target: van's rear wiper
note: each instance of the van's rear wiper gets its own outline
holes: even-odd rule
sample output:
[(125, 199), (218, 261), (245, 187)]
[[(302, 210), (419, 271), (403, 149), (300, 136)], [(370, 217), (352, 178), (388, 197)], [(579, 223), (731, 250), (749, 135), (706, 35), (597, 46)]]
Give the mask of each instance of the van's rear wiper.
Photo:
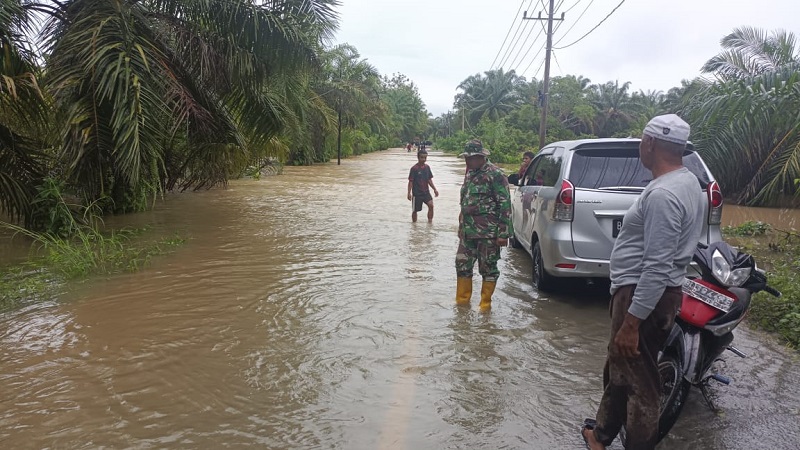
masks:
[(597, 188), (598, 190), (621, 191), (625, 191), (640, 192), (644, 191), (645, 187), (631, 186), (607, 186), (603, 187)]

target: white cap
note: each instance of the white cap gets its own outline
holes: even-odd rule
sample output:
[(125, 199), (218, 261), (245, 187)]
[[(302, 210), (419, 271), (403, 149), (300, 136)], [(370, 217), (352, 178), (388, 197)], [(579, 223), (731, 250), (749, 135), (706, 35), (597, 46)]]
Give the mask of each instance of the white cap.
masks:
[(686, 145), (689, 137), (690, 127), (685, 121), (675, 114), (668, 114), (657, 116), (650, 120), (645, 127), (643, 133), (654, 138), (681, 145)]

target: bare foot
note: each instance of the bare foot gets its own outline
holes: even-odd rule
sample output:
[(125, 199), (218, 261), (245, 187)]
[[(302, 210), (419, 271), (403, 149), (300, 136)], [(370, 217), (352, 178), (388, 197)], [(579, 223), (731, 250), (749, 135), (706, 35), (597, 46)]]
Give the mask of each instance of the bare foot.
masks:
[(603, 444), (598, 441), (597, 440), (594, 433), (592, 429), (584, 427), (582, 431), (583, 436), (587, 443), (588, 447), (592, 450), (604, 450), (607, 448)]

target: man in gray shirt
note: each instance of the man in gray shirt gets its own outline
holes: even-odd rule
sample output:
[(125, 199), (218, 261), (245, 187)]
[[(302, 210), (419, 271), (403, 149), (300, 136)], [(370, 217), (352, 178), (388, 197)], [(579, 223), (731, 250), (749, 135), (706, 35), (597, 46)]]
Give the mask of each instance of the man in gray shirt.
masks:
[(610, 259), (612, 331), (604, 371), (604, 391), (595, 420), (586, 419), (582, 432), (589, 449), (603, 449), (611, 443), (625, 424), (627, 434), (626, 449), (653, 449), (658, 441), (658, 427), (661, 386), (657, 363), (658, 352), (662, 349), (672, 327), (681, 301), (681, 286), (693, 253), (701, 234), (705, 200), (697, 178), (681, 163), (690, 131), (689, 125), (675, 114), (654, 117), (645, 127), (640, 145), (641, 163), (653, 173), (654, 178), (626, 214)]

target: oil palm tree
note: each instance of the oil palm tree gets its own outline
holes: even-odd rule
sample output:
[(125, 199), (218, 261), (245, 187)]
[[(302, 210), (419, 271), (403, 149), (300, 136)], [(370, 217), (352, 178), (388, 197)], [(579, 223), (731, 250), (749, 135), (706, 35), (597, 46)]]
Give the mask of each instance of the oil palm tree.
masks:
[(720, 40), (723, 51), (706, 62), (701, 70), (705, 73), (711, 73), (721, 80), (740, 79), (772, 72), (784, 66), (798, 61), (795, 34), (782, 30), (777, 30), (770, 33), (754, 27), (741, 27), (735, 29)]
[(494, 120), (500, 119), (523, 103), (523, 91), (526, 84), (524, 78), (519, 76), (512, 70), (507, 72), (502, 69), (498, 69), (467, 77), (457, 88), (463, 91), (456, 96), (456, 107), (463, 110), (471, 126), (476, 125), (484, 117)]
[(631, 98), (628, 92), (631, 82), (626, 82), (620, 85), (619, 80), (612, 82), (607, 82), (603, 84), (594, 85), (593, 103), (598, 112), (595, 121), (595, 128), (596, 132), (599, 137), (611, 137), (618, 133), (627, 131), (632, 120), (631, 107)]
[(47, 80), (57, 106), (66, 112), (61, 155), (71, 181), (90, 199), (110, 195), (118, 205), (134, 194), (174, 188), (204, 187), (222, 183), (253, 158), (274, 147), (274, 137), (285, 127), (290, 111), (285, 94), (287, 74), (309, 71), (317, 59), (314, 50), (318, 41), (329, 36), (335, 26), (334, 0), (289, 0), (254, 3), (246, 0), (156, 1), (72, 0), (48, 5), (49, 20), (46, 28)]
[(330, 49), (325, 55), (323, 78), (320, 88), (322, 92), (320, 94), (337, 113), (337, 155), (341, 159), (341, 144), (342, 126), (357, 126), (359, 119), (374, 120), (379, 120), (385, 115), (385, 111), (381, 111), (378, 101), (381, 83), (378, 71), (367, 61), (361, 58), (356, 48), (348, 44), (340, 44)]
[(717, 175), (724, 190), (738, 202), (754, 205), (778, 204), (799, 194), (794, 180), (800, 177), (800, 59), (794, 46), (795, 35), (780, 30), (769, 34), (757, 29), (741, 28), (722, 39), (724, 51), (708, 61), (703, 70), (715, 76), (716, 82), (707, 81), (687, 103), (684, 110), (693, 127), (693, 140)]
[(52, 152), (56, 135), (52, 126), (54, 120), (46, 94), (39, 86), (40, 74), (32, 44), (28, 37), (32, 35), (31, 24), (31, 7), (16, 0), (0, 0), (0, 162), (0, 212), (4, 212), (13, 219), (18, 219), (30, 227), (35, 220), (32, 204), (36, 194), (36, 188), (46, 174), (48, 167), (48, 151)]

